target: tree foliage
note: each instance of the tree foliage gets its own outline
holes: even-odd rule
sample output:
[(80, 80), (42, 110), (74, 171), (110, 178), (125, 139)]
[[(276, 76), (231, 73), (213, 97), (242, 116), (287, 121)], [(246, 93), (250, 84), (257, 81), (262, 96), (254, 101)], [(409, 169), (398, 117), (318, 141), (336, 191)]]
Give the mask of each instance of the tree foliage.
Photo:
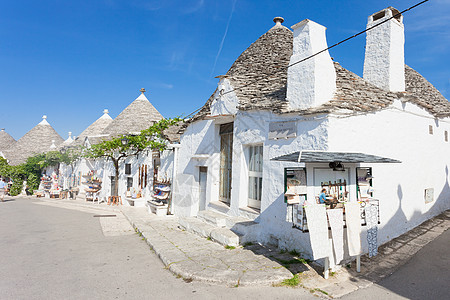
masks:
[(18, 195), (22, 190), (24, 180), (27, 180), (27, 184), (30, 190), (36, 190), (39, 186), (41, 173), (46, 167), (57, 166), (61, 163), (72, 164), (80, 157), (81, 153), (79, 149), (72, 149), (63, 153), (56, 151), (52, 151), (28, 157), (25, 163), (20, 165), (14, 166), (9, 165), (5, 159), (0, 157), (0, 176), (11, 179), (14, 182), (9, 193), (13, 196)]
[[(108, 158), (114, 160), (119, 160), (126, 157), (136, 155), (147, 149), (163, 151), (167, 146), (167, 142), (164, 135), (164, 130), (179, 123), (182, 120), (179, 118), (175, 118), (171, 119), (163, 119), (155, 123), (148, 128), (143, 130), (138, 135), (124, 135), (92, 145), (83, 155), (87, 158)], [(125, 139), (126, 143), (122, 143)]]
[[(170, 119), (163, 119), (155, 123), (148, 128), (143, 130), (139, 134), (133, 135), (124, 135), (92, 145), (91, 147), (84, 152), (84, 157), (94, 159), (103, 158), (111, 160), (115, 169), (115, 179), (118, 183), (119, 176), (119, 165), (122, 160), (130, 156), (138, 155), (140, 153), (146, 150), (157, 150), (162, 151), (166, 149), (167, 145), (167, 141), (164, 132), (170, 127), (176, 125), (183, 120), (177, 117)], [(118, 196), (118, 184), (116, 184), (115, 187), (114, 195)]]

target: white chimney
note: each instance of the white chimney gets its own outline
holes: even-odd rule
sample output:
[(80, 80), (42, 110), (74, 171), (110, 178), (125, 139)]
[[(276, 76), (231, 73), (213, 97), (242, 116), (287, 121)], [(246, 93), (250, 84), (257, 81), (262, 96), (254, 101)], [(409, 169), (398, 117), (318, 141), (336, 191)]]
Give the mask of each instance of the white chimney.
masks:
[(378, 87), (385, 90), (394, 92), (405, 91), (404, 58), (404, 26), (402, 22), (403, 17), (398, 10), (391, 6), (368, 17), (367, 29), (394, 16), (395, 17), (384, 23), (367, 31), (365, 55), (363, 78)]
[[(334, 66), (328, 51), (325, 51), (320, 54), (304, 61), (289, 67), (287, 81), (287, 99), (292, 109), (306, 109), (319, 106), (331, 100), (336, 89), (336, 74)], [(293, 43), (293, 53), (290, 60), (291, 65), (309, 56), (327, 48), (326, 36), (325, 33), (326, 27), (306, 19), (292, 26), (294, 38)]]

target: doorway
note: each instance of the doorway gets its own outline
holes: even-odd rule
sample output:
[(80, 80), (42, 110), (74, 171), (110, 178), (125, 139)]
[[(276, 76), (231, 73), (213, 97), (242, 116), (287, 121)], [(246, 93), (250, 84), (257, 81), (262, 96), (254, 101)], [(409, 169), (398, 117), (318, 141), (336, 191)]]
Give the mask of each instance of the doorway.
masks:
[(220, 131), (219, 131), (221, 143), (220, 146), (220, 176), (219, 199), (220, 201), (228, 204), (230, 203), (231, 193), (232, 171), (232, 163), (233, 141), (233, 123), (228, 123), (220, 125)]
[(199, 211), (205, 210), (206, 208), (206, 198), (207, 178), (207, 167), (200, 166), (199, 169)]

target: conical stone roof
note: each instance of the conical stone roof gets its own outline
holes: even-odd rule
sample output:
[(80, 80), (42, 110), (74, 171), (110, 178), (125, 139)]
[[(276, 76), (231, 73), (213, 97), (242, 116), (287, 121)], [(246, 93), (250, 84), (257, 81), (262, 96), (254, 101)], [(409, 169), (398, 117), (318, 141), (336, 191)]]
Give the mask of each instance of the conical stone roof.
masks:
[(6, 132), (4, 128), (2, 128), (0, 132), (0, 151), (3, 151), (14, 145), (16, 142), (16, 140), (10, 135)]
[(69, 136), (68, 137), (61, 145), (61, 147), (70, 146), (73, 142), (74, 141), (72, 137), (72, 132), (68, 132)]
[(44, 116), (42, 121), (38, 124), (21, 138), (17, 142), (17, 143), (5, 151), (3, 152), (11, 165), (17, 165), (25, 162), (27, 158), (34, 155), (34, 154), (43, 153), (50, 151), (53, 141), (54, 141), (55, 146), (58, 146), (64, 142), (62, 138), (53, 128), (46, 120), (47, 116)]
[(85, 138), (91, 136), (97, 136), (102, 135), (103, 131), (113, 122), (113, 120), (109, 115), (109, 110), (105, 109), (102, 116), (84, 130), (74, 141), (72, 145), (74, 146), (78, 146), (83, 145)]
[(144, 95), (145, 90), (141, 88), (141, 95), (137, 98), (116, 117), (111, 123), (102, 133), (115, 137), (119, 136), (123, 134), (129, 134), (136, 133), (151, 126), (153, 122), (156, 122), (164, 118), (155, 108)]
[[(405, 74), (406, 92), (397, 93), (384, 91), (344, 68), (339, 63), (334, 62), (336, 73), (336, 90), (333, 98), (323, 105), (305, 110), (291, 110), (286, 100), (287, 82), (287, 72), (293, 48), (293, 33), (279, 22), (246, 49), (236, 60), (226, 74), (226, 78), (230, 81), (239, 100), (239, 110), (267, 110), (277, 113), (299, 113), (305, 115), (311, 114), (326, 113), (342, 109), (349, 110), (360, 113), (377, 111), (389, 107), (395, 99), (406, 100), (426, 109), (436, 117), (441, 118), (450, 116), (450, 105), (448, 100), (430, 83), (417, 72), (405, 65)], [(210, 108), (211, 104), (215, 98), (216, 89), (204, 105), (189, 121), (185, 122), (177, 134), (182, 134), (190, 123), (203, 118), (211, 113)]]

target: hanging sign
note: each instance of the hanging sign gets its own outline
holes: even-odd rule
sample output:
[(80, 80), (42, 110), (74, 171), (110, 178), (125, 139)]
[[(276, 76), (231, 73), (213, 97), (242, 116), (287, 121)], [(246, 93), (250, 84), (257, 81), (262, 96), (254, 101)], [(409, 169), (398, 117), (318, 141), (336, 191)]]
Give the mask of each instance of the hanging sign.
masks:
[(271, 122), (269, 125), (269, 131), (268, 138), (273, 140), (282, 139), (292, 138), (297, 136), (297, 122), (295, 121), (290, 121), (288, 122)]

